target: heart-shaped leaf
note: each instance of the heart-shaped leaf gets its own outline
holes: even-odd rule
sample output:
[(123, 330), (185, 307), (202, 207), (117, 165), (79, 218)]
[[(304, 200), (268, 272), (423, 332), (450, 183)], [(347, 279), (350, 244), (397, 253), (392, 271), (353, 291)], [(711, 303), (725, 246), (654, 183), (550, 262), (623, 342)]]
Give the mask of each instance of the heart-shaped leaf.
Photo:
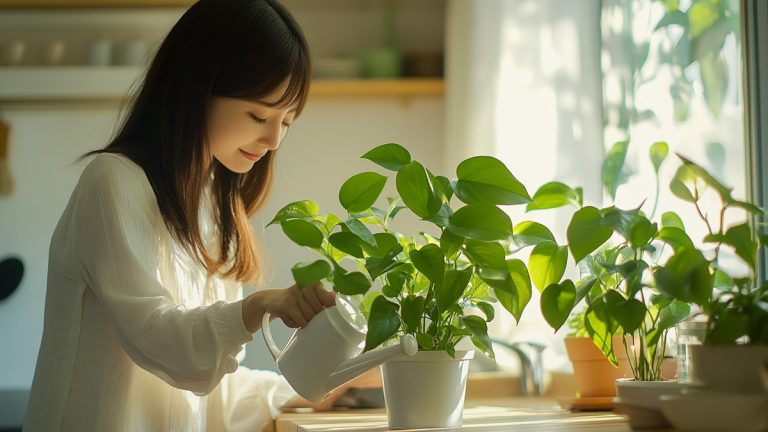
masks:
[(320, 248), (324, 237), (322, 231), (310, 222), (300, 219), (291, 219), (284, 221), (280, 224), (284, 233), (294, 242), (299, 245), (314, 248)]
[(623, 174), (625, 160), (629, 144), (629, 141), (621, 141), (614, 144), (605, 155), (602, 166), (602, 179), (605, 189), (613, 201), (615, 201), (616, 193), (619, 186), (625, 182), (625, 177)]
[(367, 292), (371, 285), (370, 281), (362, 272), (355, 272), (345, 273), (338, 270), (333, 272), (333, 278), (334, 290), (342, 294), (349, 295), (354, 295), (363, 294)]
[(383, 296), (378, 296), (372, 301), (370, 312), (368, 319), (368, 333), (367, 331), (364, 351), (368, 351), (377, 347), (396, 334), (400, 327), (401, 322), (398, 313), (398, 305), (388, 300)]
[(508, 215), (496, 206), (488, 205), (468, 205), (459, 209), (450, 217), (448, 229), (460, 236), (477, 240), (486, 241), (504, 240), (510, 237), (513, 232), (513, 228), (512, 223)]
[(658, 238), (671, 246), (676, 253), (682, 248), (693, 248), (694, 246), (692, 241), (685, 231), (676, 227), (664, 227), (659, 232)]
[(395, 143), (390, 143), (378, 146), (364, 154), (361, 158), (367, 159), (385, 168), (393, 171), (397, 171), (411, 162), (411, 155), (405, 148)]
[(472, 276), (473, 271), (471, 266), (463, 270), (456, 270), (450, 269), (445, 271), (444, 278), (441, 284), (436, 285), (435, 290), (435, 296), (438, 306), (441, 311), (445, 311), (449, 306), (455, 304), (462, 296)]
[(307, 200), (297, 201), (285, 206), (277, 212), (275, 217), (269, 222), (268, 226), (276, 223), (280, 223), (286, 220), (293, 219), (311, 218), (318, 214), (319, 210), (317, 203)]
[(471, 331), (472, 335), (471, 339), (473, 344), (492, 359), (495, 357), (492, 347), (492, 343), (487, 332), (487, 324), (480, 316), (470, 315), (462, 318), (464, 325)]
[(605, 223), (599, 210), (594, 207), (589, 206), (581, 209), (574, 213), (567, 229), (567, 235), (570, 249), (575, 261), (578, 262), (594, 251), (609, 239), (613, 233), (613, 229)]
[(655, 173), (659, 174), (658, 173), (661, 165), (664, 161), (668, 155), (669, 151), (669, 145), (665, 142), (656, 142), (652, 144), (649, 150), (649, 156), (653, 165)]
[(501, 161), (491, 156), (476, 156), (465, 160), (459, 164), (456, 171), (458, 179), (453, 185), (456, 196), (462, 201), (467, 204), (504, 205), (523, 204), (532, 201), (525, 187), (518, 181)]
[(440, 246), (443, 251), (444, 255), (448, 258), (454, 257), (464, 243), (465, 241), (464, 237), (458, 235), (447, 229), (442, 232), (440, 239)]
[(409, 254), (411, 261), (418, 271), (425, 275), (432, 283), (439, 284), (443, 282), (443, 276), (445, 267), (445, 263), (443, 253), (439, 246), (435, 244), (428, 244), (418, 249), (411, 250)]
[(521, 247), (533, 245), (546, 241), (556, 242), (555, 237), (547, 227), (537, 222), (531, 221), (524, 221), (517, 224), (514, 228), (513, 232), (515, 243)]
[(484, 242), (473, 240), (468, 240), (464, 251), (469, 260), (476, 265), (489, 269), (498, 269), (506, 271), (506, 253), (503, 246), (497, 242)]
[(409, 295), (400, 301), (401, 313), (405, 332), (412, 334), (418, 330), (423, 313), (425, 298), (420, 296)]
[(677, 300), (673, 300), (668, 305), (661, 309), (658, 323), (655, 327), (661, 330), (671, 328), (688, 318), (692, 307), (688, 304)]
[(375, 202), (378, 198), (386, 183), (387, 177), (374, 172), (364, 172), (351, 177), (341, 186), (339, 194), (339, 200), (341, 204), (348, 212), (353, 213), (362, 212), (368, 210)]
[(579, 189), (574, 189), (560, 182), (553, 181), (542, 185), (535, 193), (532, 199), (533, 201), (526, 206), (526, 211), (556, 208), (568, 205), (573, 205), (580, 209), (583, 199)]
[(708, 262), (698, 249), (682, 248), (677, 252), (661, 267), (657, 269), (654, 275), (658, 290), (684, 302), (695, 302), (703, 307), (708, 301), (712, 294), (714, 278), (710, 271)]
[(422, 218), (428, 218), (433, 216), (438, 213), (442, 206), (442, 200), (438, 190), (436, 190), (434, 177), (418, 161), (412, 161), (398, 170), (396, 178), (396, 188), (401, 198), (405, 204), (413, 213)]
[(363, 250), (361, 246), (363, 242), (359, 237), (351, 232), (342, 232), (344, 231), (334, 233), (329, 236), (329, 242), (336, 248), (356, 258), (364, 258)]
[(325, 260), (318, 260), (311, 263), (300, 263), (293, 266), (291, 270), (293, 276), (296, 283), (299, 288), (303, 288), (307, 286), (314, 285), (330, 275), (331, 271), (330, 265)]
[(608, 291), (605, 296), (605, 303), (609, 314), (621, 327), (627, 334), (635, 332), (642, 324), (647, 312), (647, 307), (640, 301), (633, 298), (626, 299), (616, 291)]
[(534, 286), (541, 292), (547, 287), (552, 284), (558, 283), (564, 274), (567, 263), (567, 249), (563, 246), (559, 246), (553, 242), (542, 242), (535, 246), (529, 258), (529, 267), (532, 281)]
[(575, 304), (576, 290), (572, 281), (566, 279), (559, 284), (555, 283), (548, 286), (543, 292), (540, 300), (542, 313), (545, 319), (556, 332), (565, 323)]

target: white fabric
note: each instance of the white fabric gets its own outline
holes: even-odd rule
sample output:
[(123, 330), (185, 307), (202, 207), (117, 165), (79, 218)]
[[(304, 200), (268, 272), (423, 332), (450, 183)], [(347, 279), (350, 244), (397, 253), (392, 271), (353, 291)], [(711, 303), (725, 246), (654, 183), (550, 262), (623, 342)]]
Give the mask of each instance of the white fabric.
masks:
[[(276, 415), (281, 405), (296, 395), (282, 377), (272, 372), (250, 370), (238, 365), (244, 356), (243, 344), (253, 339), (242, 322), (242, 284), (207, 275), (204, 269), (173, 240), (166, 228), (150, 185), (141, 168), (122, 156), (105, 154), (95, 157), (85, 169), (54, 232), (50, 248), (44, 331), (25, 424), (26, 431), (259, 431)], [(209, 197), (206, 193), (201, 214), (204, 238), (216, 242)]]

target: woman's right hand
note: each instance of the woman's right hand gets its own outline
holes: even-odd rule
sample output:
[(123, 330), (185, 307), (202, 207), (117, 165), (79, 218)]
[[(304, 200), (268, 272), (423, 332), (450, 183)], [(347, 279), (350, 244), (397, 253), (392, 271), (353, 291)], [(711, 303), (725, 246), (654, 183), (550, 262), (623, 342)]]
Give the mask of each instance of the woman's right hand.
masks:
[(243, 320), (247, 329), (252, 333), (260, 328), (263, 315), (268, 312), (274, 317), (280, 318), (288, 327), (297, 328), (306, 326), (312, 317), (327, 307), (335, 305), (335, 293), (327, 290), (320, 284), (316, 284), (301, 289), (294, 285), (285, 289), (272, 289), (255, 292), (243, 300)]

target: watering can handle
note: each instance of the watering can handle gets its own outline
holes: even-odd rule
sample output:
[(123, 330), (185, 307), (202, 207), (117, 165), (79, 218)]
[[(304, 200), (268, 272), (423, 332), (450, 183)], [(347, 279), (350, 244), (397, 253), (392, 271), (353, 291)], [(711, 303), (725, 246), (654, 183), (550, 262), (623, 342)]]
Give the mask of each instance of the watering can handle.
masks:
[(262, 321), (262, 334), (266, 344), (270, 352), (275, 360), (282, 354), (281, 350), (277, 347), (272, 337), (269, 325), (270, 323), (270, 315), (268, 312), (264, 314)]

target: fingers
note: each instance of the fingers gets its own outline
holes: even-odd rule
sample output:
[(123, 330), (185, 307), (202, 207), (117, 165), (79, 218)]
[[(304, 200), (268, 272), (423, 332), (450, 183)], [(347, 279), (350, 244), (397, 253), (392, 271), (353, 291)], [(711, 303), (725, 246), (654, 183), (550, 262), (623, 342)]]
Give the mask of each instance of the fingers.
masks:
[(306, 326), (313, 317), (324, 309), (331, 306), (335, 305), (335, 292), (326, 291), (320, 283), (300, 289), (296, 285), (284, 290), (275, 290), (277, 295), (281, 298), (273, 313), (281, 318), (285, 325), (291, 328), (298, 328)]

